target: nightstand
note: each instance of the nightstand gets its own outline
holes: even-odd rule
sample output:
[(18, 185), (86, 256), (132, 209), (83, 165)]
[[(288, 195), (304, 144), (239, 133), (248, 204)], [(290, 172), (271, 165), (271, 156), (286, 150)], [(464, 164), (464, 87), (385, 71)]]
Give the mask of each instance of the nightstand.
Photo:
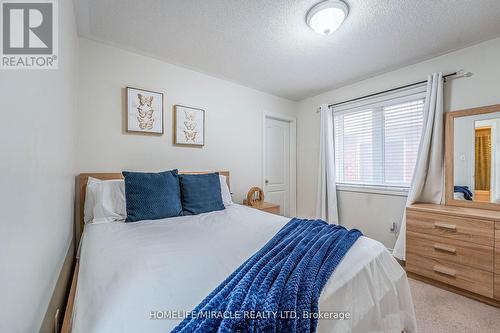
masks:
[(247, 200), (244, 200), (244, 205), (263, 211), (273, 214), (280, 215), (280, 205), (272, 203), (267, 202), (257, 203), (253, 206), (251, 206), (247, 204)]

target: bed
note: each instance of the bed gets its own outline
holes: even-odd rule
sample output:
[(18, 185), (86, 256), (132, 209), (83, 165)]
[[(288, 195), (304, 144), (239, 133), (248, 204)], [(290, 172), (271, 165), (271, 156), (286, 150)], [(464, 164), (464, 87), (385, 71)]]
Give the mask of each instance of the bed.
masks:
[[(180, 322), (180, 318), (165, 319), (165, 315), (192, 309), (246, 259), (261, 248), (289, 219), (233, 203), (224, 210), (197, 215), (131, 223), (107, 223), (86, 225), (81, 244), (79, 259), (65, 319), (64, 329), (68, 332), (78, 333), (101, 332), (168, 332)], [(319, 307), (321, 311), (349, 312), (350, 320), (320, 320), (317, 332), (416, 332), (416, 322), (406, 273), (381, 243), (362, 236), (349, 251), (326, 284), (321, 295)], [(81, 208), (87, 174), (80, 177), (77, 189)], [(113, 179), (112, 174), (94, 175), (103, 179)]]

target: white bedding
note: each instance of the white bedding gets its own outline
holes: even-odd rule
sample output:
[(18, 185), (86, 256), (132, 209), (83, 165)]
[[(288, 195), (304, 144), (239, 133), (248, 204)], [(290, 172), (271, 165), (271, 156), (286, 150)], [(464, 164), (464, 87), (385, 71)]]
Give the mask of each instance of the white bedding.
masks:
[[(86, 224), (81, 250), (79, 277), (73, 315), (72, 333), (115, 332), (170, 332), (181, 320), (150, 320), (151, 311), (191, 310), (245, 260), (262, 247), (289, 219), (234, 204), (222, 211), (198, 215), (132, 223)], [(416, 332), (415, 316), (406, 274), (381, 243), (362, 236), (352, 247), (327, 283), (321, 295), (319, 307), (321, 311), (350, 311), (351, 320), (319, 320), (318, 332), (401, 332), (402, 328), (409, 332)]]

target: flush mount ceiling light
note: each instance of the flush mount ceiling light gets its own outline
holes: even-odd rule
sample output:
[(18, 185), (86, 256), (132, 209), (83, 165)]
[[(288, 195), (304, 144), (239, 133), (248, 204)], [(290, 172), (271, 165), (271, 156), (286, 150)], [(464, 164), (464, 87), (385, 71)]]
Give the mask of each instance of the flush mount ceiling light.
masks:
[(309, 27), (319, 34), (328, 35), (336, 31), (344, 21), (349, 12), (348, 6), (345, 2), (338, 0), (327, 0), (317, 4), (309, 10), (306, 16), (306, 21)]

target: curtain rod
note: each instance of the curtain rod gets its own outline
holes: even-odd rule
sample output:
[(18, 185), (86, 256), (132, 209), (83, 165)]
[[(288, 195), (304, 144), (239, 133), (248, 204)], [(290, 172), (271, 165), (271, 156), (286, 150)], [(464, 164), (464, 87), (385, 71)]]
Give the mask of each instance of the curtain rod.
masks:
[[(407, 88), (418, 85), (423, 84), (427, 82), (427, 80), (423, 80), (425, 81), (421, 81), (406, 85), (394, 88), (379, 92), (363, 96), (340, 102), (335, 103), (328, 105), (329, 108), (340, 105), (348, 103), (383, 94), (387, 93), (401, 89)], [(473, 74), (470, 72), (465, 72), (462, 70), (460, 70), (455, 72), (444, 75), (442, 76), (446, 83), (446, 78), (451, 77), (457, 77), (455, 78), (464, 77), (469, 77)]]

